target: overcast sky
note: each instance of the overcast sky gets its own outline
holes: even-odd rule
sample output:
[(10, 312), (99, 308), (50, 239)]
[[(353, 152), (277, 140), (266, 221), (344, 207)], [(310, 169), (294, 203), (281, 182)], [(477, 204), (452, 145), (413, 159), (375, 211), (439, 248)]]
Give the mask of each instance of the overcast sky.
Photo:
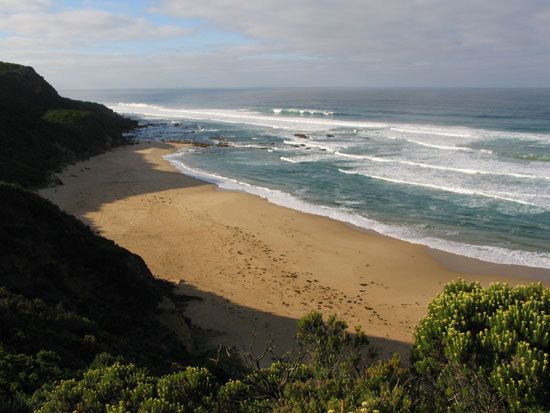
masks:
[(148, 0), (0, 0), (0, 60), (31, 65), (59, 89), (82, 88), (154, 87), (325, 86), (479, 86), (550, 87), (550, 0)]

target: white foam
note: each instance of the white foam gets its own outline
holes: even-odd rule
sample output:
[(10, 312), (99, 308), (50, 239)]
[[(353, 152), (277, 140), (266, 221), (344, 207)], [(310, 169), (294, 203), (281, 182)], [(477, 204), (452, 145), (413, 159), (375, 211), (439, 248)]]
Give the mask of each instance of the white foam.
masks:
[(550, 133), (516, 132), (465, 127), (461, 126), (442, 126), (438, 127), (431, 125), (405, 124), (395, 124), (390, 127), (391, 131), (406, 135), (414, 135), (418, 140), (420, 134), (432, 139), (440, 137), (449, 138), (457, 138), (463, 142), (470, 142), (474, 140), (487, 139), (493, 139), (505, 137), (509, 139), (528, 140), (538, 140), (550, 143)]
[(338, 141), (325, 140), (305, 139), (286, 139), (282, 141), (284, 144), (293, 146), (294, 147), (311, 148), (319, 149), (328, 152), (333, 153), (339, 150), (348, 148), (349, 144), (344, 142)]
[[(463, 144), (475, 141), (505, 137), (517, 139), (541, 140), (545, 142), (550, 142), (550, 134), (542, 134), (494, 131), (490, 130), (452, 126), (436, 127), (427, 125), (407, 124), (388, 124), (383, 122), (355, 121), (347, 121), (329, 118), (324, 114), (330, 112), (311, 109), (292, 109), (298, 114), (302, 111), (310, 111), (323, 115), (323, 117), (285, 116), (278, 116), (276, 111), (290, 109), (275, 108), (272, 116), (249, 110), (170, 108), (142, 103), (127, 103), (122, 102), (106, 105), (111, 109), (120, 113), (133, 114), (145, 117), (159, 119), (189, 119), (258, 126), (277, 129), (300, 131), (327, 131), (340, 128), (346, 128), (355, 133), (359, 133), (363, 130), (374, 130), (391, 131), (400, 135), (399, 139), (404, 139), (412, 143), (439, 150), (468, 151), (481, 152), (491, 154), (490, 150), (469, 148)], [(383, 138), (397, 139), (386, 134)]]
[(397, 179), (380, 176), (375, 175), (360, 171), (337, 169), (342, 173), (354, 175), (360, 175), (374, 179), (405, 185), (423, 187), (440, 191), (450, 192), (460, 194), (482, 196), (521, 204), (525, 205), (536, 206), (538, 207), (539, 205), (519, 199), (510, 197), (503, 195), (482, 191), (472, 190), (465, 188), (443, 186), (425, 183)]
[(360, 160), (367, 160), (382, 163), (396, 163), (428, 169), (447, 171), (473, 175), (485, 175), (506, 176), (525, 179), (539, 179), (550, 180), (550, 176), (540, 176), (509, 172), (497, 172), (482, 170), (463, 168), (455, 168), (410, 161), (398, 159), (393, 159), (374, 157), (363, 155), (349, 154), (336, 151), (335, 154), (342, 157)]
[(394, 140), (398, 140), (400, 139), (412, 143), (422, 146), (436, 149), (445, 150), (455, 151), (474, 152), (479, 152), (487, 154), (492, 154), (493, 152), (492, 150), (484, 149), (476, 149), (468, 147), (460, 146), (454, 145), (456, 146), (445, 145), (422, 141), (415, 139), (400, 137), (401, 138), (389, 136), (387, 138)]
[(126, 113), (158, 118), (171, 119), (180, 119), (185, 118), (189, 119), (213, 121), (231, 123), (237, 123), (283, 129), (309, 130), (316, 131), (339, 127), (356, 128), (385, 128), (389, 126), (385, 123), (369, 122), (362, 121), (358, 122), (342, 121), (332, 119), (293, 117), (283, 117), (262, 115), (257, 112), (242, 110), (212, 109), (188, 109), (182, 108), (174, 109), (140, 103), (121, 103), (123, 102), (107, 106), (118, 113)]
[(232, 147), (239, 148), (243, 148), (262, 149), (264, 150), (268, 149), (272, 149), (274, 148), (270, 148), (268, 145), (248, 144), (239, 143), (229, 142), (223, 142)]
[(291, 163), (295, 164), (296, 163), (300, 163), (303, 161), (295, 159), (282, 156), (281, 155), (280, 160)]
[(311, 115), (320, 114), (326, 116), (330, 116), (334, 115), (334, 112), (314, 109), (307, 109), (287, 108), (273, 108), (272, 111), (275, 114), (279, 115), (282, 113), (296, 113), (302, 115), (307, 114)]
[(423, 235), (413, 228), (408, 227), (387, 225), (350, 211), (336, 208), (312, 204), (304, 201), (290, 194), (284, 192), (250, 184), (190, 167), (182, 162), (181, 158), (188, 150), (181, 150), (175, 153), (163, 157), (184, 174), (215, 184), (224, 189), (242, 191), (259, 196), (275, 204), (312, 214), (324, 216), (362, 228), (373, 230), (379, 233), (406, 241), (427, 246), (449, 252), (490, 262), (519, 265), (543, 268), (550, 268), (550, 254), (524, 251), (517, 251), (499, 247), (474, 245), (453, 241), (444, 240)]
[(452, 137), (466, 138), (470, 138), (472, 134), (466, 133), (448, 132), (437, 129), (425, 127), (421, 127), (417, 126), (416, 128), (408, 128), (408, 129), (392, 127), (390, 129), (397, 132), (402, 132), (412, 134), (419, 134), (434, 135)]
[(279, 159), (285, 162), (296, 164), (301, 163), (305, 163), (318, 162), (318, 161), (327, 159), (327, 156), (314, 156), (310, 155), (308, 156), (299, 156), (290, 158), (288, 157), (281, 156)]
[[(334, 152), (336, 149), (332, 146), (327, 145), (322, 143), (318, 143), (314, 141), (310, 140), (305, 141), (285, 140), (284, 139), (283, 143), (296, 147), (310, 148), (314, 148), (329, 152)], [(342, 146), (338, 146), (338, 148), (342, 148)]]
[[(468, 147), (455, 146), (443, 145), (425, 142), (413, 139), (407, 138), (400, 138), (408, 142), (427, 147), (432, 148), (443, 150), (462, 151), (472, 152), (476, 150), (473, 149)], [(488, 153), (492, 153), (492, 151), (488, 151)]]

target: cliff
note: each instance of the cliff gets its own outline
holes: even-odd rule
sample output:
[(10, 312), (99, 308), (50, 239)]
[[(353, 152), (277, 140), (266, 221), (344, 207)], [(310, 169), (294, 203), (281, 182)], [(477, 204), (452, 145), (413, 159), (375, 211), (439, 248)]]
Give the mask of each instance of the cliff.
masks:
[(135, 121), (122, 117), (101, 104), (72, 100), (60, 96), (54, 88), (30, 67), (0, 62), (0, 149), (0, 180), (30, 188), (48, 184), (51, 180), (51, 174), (59, 170), (68, 163), (83, 159), (102, 152), (113, 146), (124, 143), (123, 133), (137, 126)]

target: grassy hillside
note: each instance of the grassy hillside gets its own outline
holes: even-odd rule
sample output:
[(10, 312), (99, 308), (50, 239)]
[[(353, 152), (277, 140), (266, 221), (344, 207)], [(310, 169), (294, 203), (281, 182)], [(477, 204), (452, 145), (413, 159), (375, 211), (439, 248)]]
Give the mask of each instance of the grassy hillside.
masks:
[(96, 103), (77, 101), (61, 97), (56, 90), (30, 67), (0, 62), (0, 148), (0, 181), (20, 184), (25, 187), (37, 187), (48, 183), (52, 172), (59, 171), (65, 164), (94, 155), (123, 142), (122, 133), (136, 126), (134, 121), (124, 118), (102, 105)]

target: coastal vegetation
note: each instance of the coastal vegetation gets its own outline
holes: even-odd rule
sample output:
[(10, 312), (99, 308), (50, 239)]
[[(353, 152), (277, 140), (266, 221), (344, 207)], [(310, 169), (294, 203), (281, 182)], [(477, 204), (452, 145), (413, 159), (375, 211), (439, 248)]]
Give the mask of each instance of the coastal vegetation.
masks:
[(56, 90), (30, 67), (9, 63), (0, 62), (0, 134), (0, 181), (19, 184), (28, 188), (37, 187), (51, 182), (53, 172), (57, 172), (67, 164), (100, 153), (113, 146), (124, 143), (123, 133), (137, 126), (137, 122), (120, 116), (104, 106), (96, 103), (78, 101), (61, 97)]
[(159, 304), (166, 294), (165, 287), (151, 275), (141, 258), (117, 246), (111, 241), (97, 236), (87, 227), (75, 218), (64, 213), (48, 201), (35, 194), (9, 184), (1, 184), (0, 189), (0, 251), (0, 321), (1, 329), (0, 352), (0, 398), (13, 409), (24, 399), (23, 394), (31, 394), (45, 383), (73, 376), (75, 372), (88, 366), (98, 354), (106, 352), (120, 356), (156, 371), (164, 371), (173, 363), (188, 360), (190, 356), (176, 336), (159, 321)]
[(49, 183), (53, 171), (72, 161), (86, 157), (122, 142), (122, 132), (134, 124), (100, 105), (63, 99), (30, 68), (0, 63), (0, 118), (8, 127), (0, 133), (2, 146), (0, 179), (7, 181), (0, 186), (0, 412), (330, 412), (429, 412), (436, 411), (541, 412), (550, 410), (550, 290), (539, 284), (515, 287), (496, 283), (487, 288), (460, 280), (447, 284), (429, 306), (428, 313), (416, 327), (410, 365), (404, 367), (398, 355), (381, 360), (365, 334), (359, 328), (352, 330), (338, 316), (311, 312), (298, 321), (293, 349), (286, 353), (274, 355), (266, 368), (229, 348), (207, 346), (196, 336), (192, 322), (181, 315), (189, 297), (178, 296), (172, 284), (156, 279), (141, 258), (95, 233), (92, 229), (26, 188)]
[[(294, 349), (276, 359), (269, 367), (261, 368), (245, 362), (235, 353), (224, 350), (211, 353), (209, 357), (192, 357), (185, 351), (177, 352), (178, 346), (169, 349), (166, 344), (177, 340), (150, 318), (147, 327), (162, 336), (135, 334), (135, 330), (152, 309), (140, 312), (138, 318), (120, 308), (127, 320), (126, 330), (109, 330), (100, 323), (97, 316), (85, 317), (80, 310), (70, 311), (72, 300), (48, 305), (40, 299), (17, 294), (4, 287), (0, 294), (1, 322), (7, 329), (1, 344), (0, 375), (0, 395), (5, 411), (79, 412), (225, 412), (302, 411), (306, 412), (347, 411), (361, 412), (432, 411), (548, 411), (550, 404), (548, 364), (549, 353), (550, 291), (538, 284), (513, 288), (505, 284), (494, 284), (488, 288), (459, 280), (445, 286), (444, 291), (431, 302), (428, 314), (417, 326), (410, 367), (402, 367), (398, 354), (387, 360), (378, 360), (367, 337), (359, 330), (350, 333), (347, 324), (333, 315), (325, 320), (319, 312), (313, 312), (298, 321)], [(113, 336), (123, 341), (131, 336), (134, 346), (114, 345)], [(92, 302), (98, 302), (98, 297), (87, 297)], [(147, 359), (155, 353), (159, 360)]]
[(531, 411), (550, 409), (550, 290), (538, 284), (513, 288), (505, 284), (495, 284), (483, 289), (479, 284), (458, 281), (446, 286), (443, 293), (430, 303), (428, 315), (417, 327), (412, 352), (413, 367), (418, 378), (419, 388), (424, 400), (432, 399), (437, 410), (482, 411)]

